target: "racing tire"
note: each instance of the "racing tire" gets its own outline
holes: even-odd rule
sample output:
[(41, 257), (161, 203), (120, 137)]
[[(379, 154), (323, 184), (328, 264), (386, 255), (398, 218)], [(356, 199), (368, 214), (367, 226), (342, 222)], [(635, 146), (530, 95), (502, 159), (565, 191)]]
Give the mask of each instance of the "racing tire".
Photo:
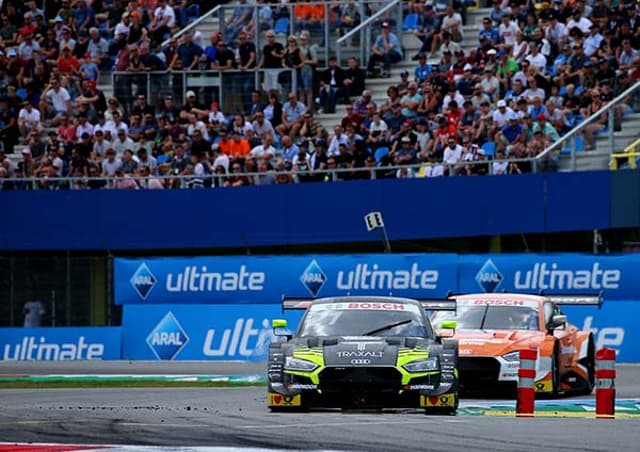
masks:
[(552, 386), (551, 396), (556, 397), (562, 393), (560, 389), (560, 378), (558, 360), (559, 356), (558, 349), (558, 343), (554, 347), (554, 351), (551, 360), (551, 366)]
[(595, 386), (595, 346), (594, 341), (592, 336), (590, 335), (588, 348), (587, 357), (580, 360), (580, 363), (586, 368), (588, 376), (588, 380), (585, 382), (586, 386), (582, 389), (578, 391), (578, 395), (589, 395), (592, 393)]

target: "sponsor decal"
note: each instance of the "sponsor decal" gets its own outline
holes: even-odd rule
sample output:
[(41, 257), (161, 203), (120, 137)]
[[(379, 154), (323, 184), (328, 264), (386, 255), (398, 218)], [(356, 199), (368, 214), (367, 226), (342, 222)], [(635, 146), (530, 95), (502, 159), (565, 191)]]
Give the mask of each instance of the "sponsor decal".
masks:
[(199, 267), (195, 265), (185, 266), (183, 271), (177, 274), (171, 273), (167, 273), (165, 287), (168, 292), (247, 292), (263, 291), (267, 273), (261, 272), (254, 272), (248, 271), (246, 265), (240, 265), (239, 271), (212, 272), (208, 270), (207, 266), (203, 265)]
[(502, 282), (504, 278), (502, 274), (498, 269), (491, 259), (488, 259), (483, 265), (478, 272), (475, 277), (476, 281), (483, 291), (490, 293), (495, 291)]
[(285, 395), (273, 393), (268, 393), (268, 406), (301, 406), (301, 394), (291, 395)]
[(144, 301), (155, 286), (157, 282), (156, 278), (145, 263), (143, 261), (138, 267), (131, 278), (130, 283), (134, 289)]
[(430, 290), (436, 289), (439, 277), (439, 270), (425, 269), (420, 269), (418, 262), (413, 262), (408, 270), (392, 270), (384, 269), (377, 263), (371, 265), (367, 264), (356, 264), (355, 268), (346, 272), (342, 270), (338, 271), (336, 286), (339, 290), (349, 291), (352, 290), (385, 290), (427, 289)]
[(445, 394), (438, 396), (428, 396), (420, 395), (420, 406), (425, 407), (453, 407), (455, 403), (455, 398), (453, 394)]
[(486, 305), (507, 306), (524, 306), (526, 303), (522, 300), (515, 300), (493, 299), (479, 299), (474, 301), (474, 304), (479, 305)]
[(412, 385), (405, 385), (404, 388), (406, 390), (434, 390), (435, 386), (434, 385), (424, 384), (416, 384)]
[(304, 287), (315, 297), (319, 294), (327, 279), (326, 275), (315, 259), (306, 267), (306, 268), (300, 277), (300, 280)]
[(340, 351), (336, 353), (337, 357), (344, 358), (382, 358), (385, 352), (381, 351)]
[(348, 303), (347, 308), (348, 309), (381, 310), (404, 311), (405, 309), (405, 305), (401, 303)]
[(180, 351), (182, 350), (189, 340), (189, 338), (171, 311), (169, 311), (156, 326), (147, 337), (146, 342), (158, 359), (163, 360), (173, 360)]
[(24, 336), (19, 344), (14, 344), (13, 349), (11, 344), (5, 344), (3, 356), (3, 360), (49, 360), (53, 361), (64, 360), (89, 360), (102, 359), (105, 348), (104, 344), (100, 343), (87, 343), (85, 336), (80, 335), (77, 341), (73, 342), (59, 343), (47, 342), (45, 336)]
[(557, 289), (578, 290), (617, 289), (620, 287), (621, 271), (616, 269), (603, 270), (599, 262), (595, 261), (590, 268), (573, 270), (560, 268), (558, 264), (554, 262), (549, 265), (545, 262), (533, 264), (533, 268), (523, 271), (519, 270), (515, 271), (514, 278), (514, 287), (519, 290), (532, 290)]
[(232, 328), (227, 328), (217, 335), (216, 329), (209, 329), (206, 334), (202, 352), (206, 357), (226, 357), (233, 358), (240, 357), (245, 358), (261, 354), (266, 351), (267, 345), (273, 335), (269, 319), (264, 318), (257, 328), (254, 328), (255, 319), (251, 318), (237, 318)]
[[(318, 388), (318, 385), (314, 384), (313, 384), (312, 384), (292, 383), (294, 384), (288, 384), (287, 387), (289, 389), (313, 390)], [(273, 388), (274, 387), (276, 385), (272, 384)]]

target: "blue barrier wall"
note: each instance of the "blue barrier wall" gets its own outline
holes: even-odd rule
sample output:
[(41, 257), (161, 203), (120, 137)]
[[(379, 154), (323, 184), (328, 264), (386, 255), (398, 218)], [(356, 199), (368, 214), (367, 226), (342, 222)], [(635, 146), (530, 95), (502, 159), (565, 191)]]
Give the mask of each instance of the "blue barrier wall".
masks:
[(121, 358), (121, 327), (54, 327), (49, 328), (0, 328), (0, 360), (112, 360)]
[[(155, 191), (44, 191), (0, 192), (0, 204), (6, 214), (0, 224), (0, 250), (143, 250), (232, 247), (374, 241), (379, 240), (376, 232), (367, 233), (362, 216), (375, 209), (383, 212), (390, 240), (403, 240), (446, 237), (550, 232), (612, 227), (611, 180), (618, 173), (602, 172), (582, 172), (571, 174), (532, 174), (515, 176), (362, 181), (322, 184), (318, 183), (225, 189)], [(616, 217), (627, 226), (634, 219), (624, 218), (613, 208)], [(55, 231), (55, 239), (43, 231)]]
[[(273, 338), (269, 323), (275, 318), (287, 318), (291, 329), (295, 329), (301, 316), (300, 312), (288, 312), (283, 316), (279, 304), (264, 305), (124, 305), (123, 330), (123, 359), (146, 360), (230, 360), (257, 361), (264, 360), (268, 351), (268, 344)], [(640, 332), (636, 326), (640, 302), (633, 300), (606, 302), (601, 309), (594, 307), (569, 307), (563, 308), (568, 315), (569, 321), (582, 329), (593, 332), (597, 348), (606, 347), (614, 348), (618, 352), (617, 361), (622, 362), (640, 362), (640, 348), (636, 346), (640, 341)]]
[(253, 256), (228, 256), (224, 257), (115, 259), (114, 284), (116, 304), (169, 304), (278, 303), (283, 295), (294, 297), (308, 297), (342, 295), (373, 295), (386, 294), (422, 298), (445, 297), (449, 291), (464, 293), (508, 291), (535, 293), (545, 290), (551, 293), (602, 293), (606, 300), (636, 299), (640, 293), (640, 281), (637, 276), (640, 265), (640, 254), (610, 255), (566, 254), (504, 254), (482, 255), (428, 254), (365, 254), (343, 255)]

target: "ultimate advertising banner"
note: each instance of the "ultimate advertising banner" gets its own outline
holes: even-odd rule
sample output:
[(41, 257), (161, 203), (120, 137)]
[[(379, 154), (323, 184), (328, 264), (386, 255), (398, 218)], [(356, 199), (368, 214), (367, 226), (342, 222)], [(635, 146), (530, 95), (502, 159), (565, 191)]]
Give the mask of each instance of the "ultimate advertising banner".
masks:
[[(300, 311), (288, 311), (284, 316), (279, 305), (238, 305), (124, 305), (123, 326), (123, 359), (140, 360), (220, 360), (263, 361), (267, 358), (268, 345), (273, 338), (270, 322), (276, 318), (287, 318), (291, 330), (295, 330), (302, 315)], [(638, 301), (627, 300), (605, 303), (600, 310), (596, 307), (563, 307), (570, 321), (581, 329), (593, 333), (597, 348), (609, 347), (618, 351), (618, 362), (640, 362), (640, 348), (634, 345), (640, 343), (640, 332), (636, 325), (640, 305)]]
[(46, 360), (50, 361), (69, 360), (108, 360), (121, 358), (121, 327), (45, 327), (43, 328), (0, 328), (0, 360)]
[(314, 297), (336, 295), (372, 295), (379, 294), (415, 297), (441, 297), (458, 284), (456, 279), (458, 258), (455, 254), (430, 255), (426, 254), (368, 254), (370, 255), (256, 256), (127, 259), (115, 259), (115, 301), (119, 304), (141, 303), (145, 304), (164, 303), (188, 304), (253, 303), (279, 303), (283, 295), (297, 297)]
[(287, 318), (294, 329), (302, 315), (301, 311), (282, 313), (280, 305), (243, 305), (154, 305), (150, 306), (132, 305), (125, 306), (123, 316), (123, 359), (148, 360), (222, 360), (263, 361), (267, 359), (268, 346), (273, 338), (271, 321), (276, 318)]
[(636, 277), (640, 263), (640, 255), (533, 254), (460, 255), (450, 254), (365, 254), (359, 255), (249, 256), (172, 258), (115, 259), (115, 301), (119, 304), (175, 304), (278, 303), (283, 295), (298, 297), (314, 297), (336, 295), (391, 295), (426, 298), (446, 296), (449, 291), (459, 293), (509, 291), (536, 293), (543, 291), (550, 293), (602, 293), (606, 300), (623, 300), (636, 299), (640, 293), (640, 278)]

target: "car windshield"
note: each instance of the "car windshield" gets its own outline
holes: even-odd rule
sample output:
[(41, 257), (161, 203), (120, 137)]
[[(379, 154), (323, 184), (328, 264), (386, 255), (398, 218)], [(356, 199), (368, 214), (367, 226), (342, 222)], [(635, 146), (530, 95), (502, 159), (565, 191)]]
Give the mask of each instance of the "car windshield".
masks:
[(538, 330), (539, 326), (538, 313), (534, 308), (527, 306), (495, 306), (489, 305), (476, 304), (472, 305), (458, 305), (457, 312), (439, 312), (435, 314), (432, 320), (435, 328), (439, 328), (442, 321), (453, 319), (457, 322), (456, 329), (499, 329)]
[(297, 336), (384, 336), (407, 337), (433, 337), (432, 330), (421, 310), (418, 306), (406, 304), (384, 303), (324, 303), (312, 305), (309, 309), (302, 320)]

